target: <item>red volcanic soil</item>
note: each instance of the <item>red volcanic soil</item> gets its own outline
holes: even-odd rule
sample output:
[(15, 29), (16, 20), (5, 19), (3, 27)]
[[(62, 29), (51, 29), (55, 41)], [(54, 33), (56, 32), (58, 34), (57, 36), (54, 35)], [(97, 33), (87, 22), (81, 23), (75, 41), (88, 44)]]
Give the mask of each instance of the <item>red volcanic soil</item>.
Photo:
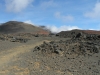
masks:
[(40, 31), (38, 31), (37, 34), (40, 34), (49, 35), (49, 32), (42, 30)]
[(83, 32), (90, 34), (100, 34), (100, 31), (92, 30), (83, 30)]

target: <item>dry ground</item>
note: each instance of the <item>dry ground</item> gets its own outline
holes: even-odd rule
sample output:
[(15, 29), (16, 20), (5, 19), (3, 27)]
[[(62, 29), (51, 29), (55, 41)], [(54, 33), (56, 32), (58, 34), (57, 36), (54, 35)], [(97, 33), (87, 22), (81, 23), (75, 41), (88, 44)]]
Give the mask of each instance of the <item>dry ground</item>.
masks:
[(26, 43), (11, 42), (7, 41), (0, 41), (0, 75), (100, 75), (100, 53), (98, 54), (94, 54), (93, 57), (85, 56), (87, 57), (81, 56), (74, 59), (72, 59), (65, 57), (61, 55), (54, 54), (50, 55), (46, 55), (44, 56), (40, 53), (42, 52), (35, 51), (37, 52), (33, 52), (35, 46), (38, 46), (42, 44), (44, 40), (45, 41), (48, 42), (52, 40), (67, 40), (65, 39), (60, 38), (52, 37), (54, 38), (50, 37), (46, 37), (42, 38), (40, 37), (36, 37), (31, 40), (30, 40)]
[[(28, 56), (28, 54), (31, 55), (28, 53), (32, 53), (33, 50), (35, 46), (41, 45), (43, 42), (44, 41), (50, 42), (48, 41), (52, 40), (52, 38), (44, 37), (45, 38), (41, 37), (43, 38), (37, 37), (39, 38), (35, 37), (37, 38), (34, 37), (33, 39), (26, 43), (13, 42), (7, 41), (1, 41), (0, 39), (0, 75), (30, 75), (30, 72), (28, 67), (27, 66), (28, 63), (29, 65), (30, 60), (27, 59), (32, 57), (30, 56)], [(35, 62), (34, 64), (37, 65), (34, 67), (38, 68), (39, 64), (40, 63)], [(53, 39), (56, 40), (56, 39), (57, 38)], [(34, 58), (33, 60), (35, 60)], [(25, 64), (26, 62), (27, 64)]]

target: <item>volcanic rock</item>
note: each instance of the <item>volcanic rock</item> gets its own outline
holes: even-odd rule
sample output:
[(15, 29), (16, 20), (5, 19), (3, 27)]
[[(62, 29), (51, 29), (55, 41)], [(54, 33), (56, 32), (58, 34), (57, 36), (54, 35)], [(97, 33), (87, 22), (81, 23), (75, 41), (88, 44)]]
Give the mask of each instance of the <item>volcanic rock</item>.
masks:
[(92, 34), (87, 36), (86, 34), (86, 38), (81, 37), (82, 35), (82, 33), (80, 33), (76, 35), (76, 37), (69, 40), (63, 41), (62, 40), (58, 41), (52, 41), (48, 43), (44, 42), (43, 44), (38, 47), (35, 48), (34, 51), (40, 51), (45, 54), (53, 54), (51, 53), (59, 54), (63, 54), (65, 56), (72, 55), (70, 56), (78, 55), (76, 56), (82, 55), (86, 56), (87, 55), (92, 55), (96, 53), (99, 53), (100, 45), (100, 38), (98, 38), (98, 35), (92, 35)]

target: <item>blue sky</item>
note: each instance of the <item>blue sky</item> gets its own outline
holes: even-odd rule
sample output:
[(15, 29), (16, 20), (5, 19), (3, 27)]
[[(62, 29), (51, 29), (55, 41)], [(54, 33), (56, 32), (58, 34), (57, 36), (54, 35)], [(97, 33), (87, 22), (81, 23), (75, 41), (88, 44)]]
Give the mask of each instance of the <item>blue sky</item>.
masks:
[(37, 25), (44, 25), (46, 26), (54, 32), (58, 32), (64, 30), (78, 29), (91, 29), (100, 30), (100, 1), (98, 0), (0, 0), (0, 23), (1, 23), (13, 20), (16, 21), (22, 21), (27, 23), (31, 23)]

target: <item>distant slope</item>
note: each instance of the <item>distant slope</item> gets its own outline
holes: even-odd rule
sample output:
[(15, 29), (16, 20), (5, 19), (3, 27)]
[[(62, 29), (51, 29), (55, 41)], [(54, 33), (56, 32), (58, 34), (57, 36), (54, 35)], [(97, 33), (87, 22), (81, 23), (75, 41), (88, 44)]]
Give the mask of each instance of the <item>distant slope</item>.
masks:
[(56, 34), (59, 36), (64, 37), (72, 37), (72, 36), (77, 34), (81, 32), (85, 34), (96, 34), (100, 35), (100, 31), (92, 30), (82, 30), (74, 29), (76, 30), (66, 31), (62, 31)]
[(42, 28), (34, 26), (33, 25), (22, 22), (12, 21), (10, 21), (5, 23), (1, 25), (0, 26), (0, 33), (10, 34), (11, 32), (11, 34), (14, 33), (27, 33), (40, 34), (49, 34), (49, 32), (45, 30), (42, 29)]
[(82, 32), (90, 34), (99, 34), (100, 36), (100, 31), (90, 30), (85, 30)]

